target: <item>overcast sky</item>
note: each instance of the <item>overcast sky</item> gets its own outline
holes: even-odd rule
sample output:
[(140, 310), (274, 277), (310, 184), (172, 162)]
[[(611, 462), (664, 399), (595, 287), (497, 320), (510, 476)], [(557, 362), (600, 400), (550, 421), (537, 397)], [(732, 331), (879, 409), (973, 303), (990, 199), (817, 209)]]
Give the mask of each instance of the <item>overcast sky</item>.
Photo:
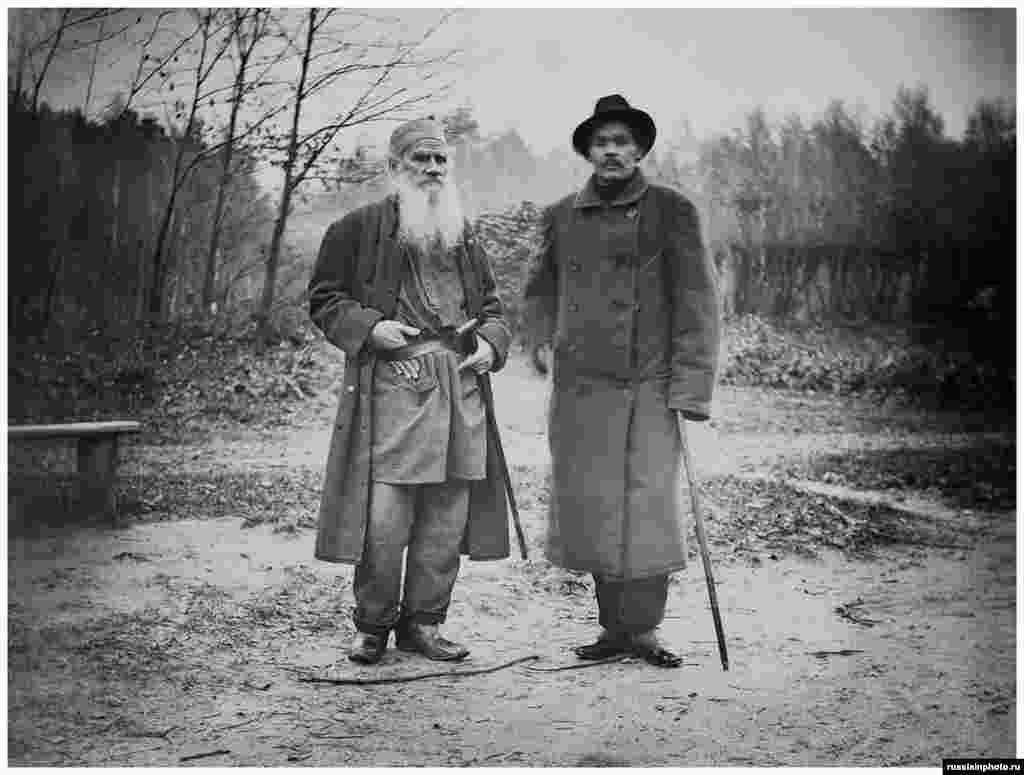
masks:
[[(931, 103), (944, 120), (947, 137), (961, 138), (968, 114), (980, 99), (1004, 98), (1016, 104), (1016, 40), (1021, 25), (1013, 5), (995, 9), (830, 7), (806, 9), (780, 7), (700, 9), (682, 7), (625, 11), (611, 8), (531, 9), (459, 9), (432, 41), (440, 49), (456, 46), (463, 51), (464, 70), (454, 77), (454, 93), (432, 109), (440, 114), (469, 104), (485, 135), (514, 127), (537, 154), (569, 146), (572, 129), (591, 113), (597, 97), (617, 92), (655, 117), (662, 147), (687, 123), (699, 140), (738, 128), (752, 109), (762, 107), (773, 124), (796, 112), (808, 123), (821, 116), (832, 100), (841, 100), (867, 130), (891, 108), (900, 86), (928, 87)], [(128, 83), (136, 54), (120, 51), (109, 68), (101, 71), (91, 107), (93, 116)], [(85, 83), (81, 69), (48, 80), (46, 97), (60, 106), (81, 105)], [(308, 124), (328, 123), (348, 97), (339, 85), (304, 106)], [(409, 39), (440, 17), (440, 8), (419, 8), (386, 11), (406, 25)], [(337, 139), (346, 148), (366, 139), (384, 145), (394, 123), (358, 127)], [(137, 107), (162, 119), (165, 111), (139, 97)], [(293, 11), (305, 6), (286, 4)]]
[(860, 110), (869, 124), (890, 109), (900, 85), (926, 85), (951, 137), (961, 136), (968, 113), (980, 98), (1015, 98), (1017, 21), (1015, 8), (989, 9), (916, 8), (884, 9), (835, 7), (819, 9), (705, 9), (681, 8), (622, 11), (615, 9), (464, 9), (451, 23), (450, 34), (467, 48), (471, 64), (467, 76), (458, 83), (456, 102), (469, 102), (486, 132), (515, 125), (529, 144), (541, 152), (568, 142), (574, 125), (590, 114), (597, 96), (617, 92), (651, 113), (665, 136), (678, 121), (688, 120), (698, 137), (739, 126), (747, 112), (761, 105), (774, 120), (794, 111), (811, 120), (821, 114), (832, 99), (841, 99), (852, 111)]

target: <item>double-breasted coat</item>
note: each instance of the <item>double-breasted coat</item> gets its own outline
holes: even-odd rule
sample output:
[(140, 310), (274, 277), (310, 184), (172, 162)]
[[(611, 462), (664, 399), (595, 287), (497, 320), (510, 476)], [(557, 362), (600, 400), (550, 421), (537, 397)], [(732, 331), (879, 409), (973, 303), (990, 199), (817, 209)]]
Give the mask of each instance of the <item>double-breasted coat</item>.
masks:
[[(371, 329), (380, 320), (394, 317), (399, 290), (409, 268), (397, 235), (397, 200), (391, 195), (381, 201), (358, 208), (330, 226), (322, 242), (309, 285), (311, 318), (330, 342), (345, 352), (344, 377), (335, 426), (332, 434), (322, 494), (315, 551), (316, 558), (330, 562), (359, 563), (363, 552), (371, 475), (372, 410), (371, 394), (377, 357), (367, 343)], [(507, 502), (492, 433), (488, 433), (486, 479), (471, 482), (470, 515), (461, 550), (472, 559), (500, 559), (509, 555)], [(466, 314), (482, 321), (476, 332), (491, 344), (496, 354), (492, 372), (504, 366), (510, 341), (491, 268), (468, 228), (464, 239), (456, 250), (456, 259), (464, 282)]]
[(552, 456), (552, 490), (546, 551), (549, 561), (566, 568), (587, 571), (612, 579), (641, 578), (670, 572), (686, 566), (686, 527), (681, 510), (681, 450), (676, 411), (696, 421), (709, 418), (720, 342), (720, 306), (714, 270), (703, 248), (696, 208), (674, 189), (649, 183), (640, 171), (612, 201), (601, 201), (591, 179), (579, 193), (566, 197), (544, 211), (544, 245), (530, 266), (524, 294), (532, 311), (549, 317), (552, 332), (553, 380), (549, 414), (549, 440)]

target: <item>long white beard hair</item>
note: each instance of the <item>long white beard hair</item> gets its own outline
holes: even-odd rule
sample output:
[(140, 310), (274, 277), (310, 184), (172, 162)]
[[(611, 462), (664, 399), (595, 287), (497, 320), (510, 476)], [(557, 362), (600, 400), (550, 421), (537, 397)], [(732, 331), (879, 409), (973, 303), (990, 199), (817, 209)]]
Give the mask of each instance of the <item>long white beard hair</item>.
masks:
[(395, 175), (392, 180), (394, 189), (399, 198), (399, 233), (404, 239), (425, 249), (439, 241), (445, 250), (455, 246), (461, 238), (465, 222), (456, 187), (449, 178), (439, 188), (423, 189), (413, 184), (403, 175)]

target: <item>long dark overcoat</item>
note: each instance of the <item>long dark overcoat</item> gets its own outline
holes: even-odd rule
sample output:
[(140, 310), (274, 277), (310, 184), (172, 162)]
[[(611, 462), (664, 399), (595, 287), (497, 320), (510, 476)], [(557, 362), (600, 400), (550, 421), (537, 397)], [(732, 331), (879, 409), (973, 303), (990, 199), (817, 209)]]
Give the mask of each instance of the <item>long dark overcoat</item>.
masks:
[[(320, 248), (309, 287), (311, 318), (330, 342), (345, 352), (344, 381), (330, 446), (320, 508), (315, 555), (320, 560), (357, 564), (362, 556), (368, 511), (372, 431), (371, 392), (377, 359), (367, 342), (371, 328), (380, 320), (394, 317), (399, 290), (408, 269), (397, 235), (397, 202), (393, 196), (352, 211), (328, 228)], [(473, 560), (500, 559), (509, 556), (507, 503), (492, 434), (488, 433), (486, 479), (471, 483), (470, 515), (461, 550)], [(495, 354), (494, 372), (504, 365), (510, 340), (491, 268), (467, 228), (466, 237), (455, 253), (464, 281), (467, 315), (484, 320), (476, 332), (493, 346)]]
[(682, 194), (664, 186), (649, 184), (640, 171), (614, 200), (603, 203), (590, 180), (580, 193), (568, 196), (544, 211), (544, 246), (530, 266), (525, 292), (530, 307), (552, 321), (554, 363), (549, 425), (553, 485), (547, 541), (547, 559), (560, 566), (613, 578), (642, 578), (683, 568), (686, 564), (686, 526), (681, 507), (681, 449), (675, 410), (696, 421), (709, 418), (720, 341), (720, 306), (714, 270), (703, 248), (696, 208)]

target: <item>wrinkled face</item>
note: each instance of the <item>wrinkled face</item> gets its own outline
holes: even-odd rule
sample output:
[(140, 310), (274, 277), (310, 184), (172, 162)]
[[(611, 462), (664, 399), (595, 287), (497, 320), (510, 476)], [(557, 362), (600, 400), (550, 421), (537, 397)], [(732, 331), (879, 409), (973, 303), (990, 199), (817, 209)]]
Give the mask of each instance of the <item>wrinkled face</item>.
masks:
[(464, 218), (452, 170), (452, 161), (447, 144), (434, 139), (425, 139), (414, 144), (398, 158), (392, 157), (391, 166), (393, 187), (399, 198), (399, 216), (400, 230), (406, 239), (424, 246), (432, 245), (437, 240), (448, 246), (456, 244), (464, 229)]
[(595, 174), (601, 182), (608, 182), (629, 179), (643, 155), (629, 126), (623, 122), (613, 121), (598, 125), (591, 137), (588, 159), (594, 167)]
[(447, 183), (450, 163), (448, 146), (434, 141), (423, 141), (411, 146), (396, 163), (396, 172), (407, 184), (428, 192), (437, 191)]

